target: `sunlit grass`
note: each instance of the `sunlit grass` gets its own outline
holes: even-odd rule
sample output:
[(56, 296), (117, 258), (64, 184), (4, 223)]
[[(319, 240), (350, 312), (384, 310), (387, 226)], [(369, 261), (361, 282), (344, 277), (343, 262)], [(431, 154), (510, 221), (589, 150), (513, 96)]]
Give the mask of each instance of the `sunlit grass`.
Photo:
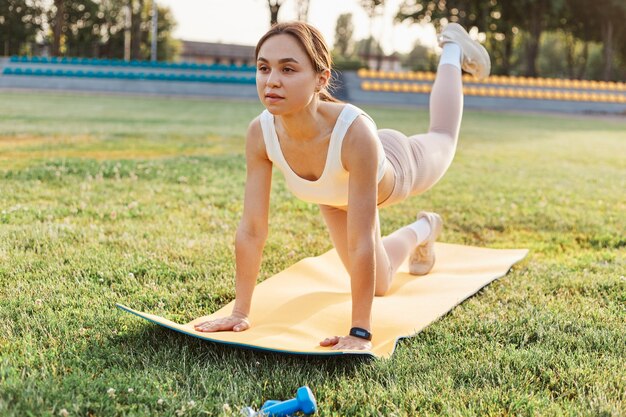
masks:
[[(247, 124), (261, 109), (258, 103), (104, 96), (2, 93), (0, 103), (0, 416), (59, 415), (61, 408), (74, 415), (236, 415), (242, 405), (260, 406), (267, 399), (289, 399), (300, 385), (309, 384), (318, 399), (321, 415), (622, 415), (626, 406), (625, 347), (626, 264), (625, 259), (626, 122), (616, 119), (520, 114), (466, 112), (456, 159), (445, 178), (427, 194), (382, 211), (382, 229), (386, 234), (410, 221), (420, 209), (437, 210), (445, 218), (443, 241), (491, 247), (530, 248), (529, 259), (415, 337), (401, 342), (391, 361), (292, 357), (231, 349), (164, 331), (113, 308), (117, 301), (183, 322), (215, 310), (234, 298), (234, 233), (241, 214), (245, 169), (243, 146)], [(275, 175), (271, 204), (270, 236), (265, 251), (261, 281), (306, 256), (319, 255), (331, 247), (316, 207), (296, 200), (286, 190), (281, 176)], [(366, 107), (380, 125), (413, 134), (427, 130), (427, 111)]]

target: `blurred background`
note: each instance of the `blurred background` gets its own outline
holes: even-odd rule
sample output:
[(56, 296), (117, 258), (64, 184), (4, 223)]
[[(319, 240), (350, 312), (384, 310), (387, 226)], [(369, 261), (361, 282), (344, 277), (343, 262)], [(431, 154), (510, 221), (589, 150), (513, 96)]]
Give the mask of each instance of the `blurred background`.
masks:
[(452, 0), (421, 1), (413, 0), (223, 0), (0, 0), (0, 56), (76, 57), (177, 62), (196, 62), (244, 65), (251, 64), (252, 45), (274, 22), (298, 19), (307, 21), (320, 28), (331, 46), (339, 69), (369, 69), (403, 71), (435, 71), (438, 56), (435, 34), (439, 27), (452, 20), (472, 29), (473, 34), (484, 42), (493, 59), (493, 74), (500, 75), (614, 81), (626, 81), (626, 0), (472, 0), (468, 1)]

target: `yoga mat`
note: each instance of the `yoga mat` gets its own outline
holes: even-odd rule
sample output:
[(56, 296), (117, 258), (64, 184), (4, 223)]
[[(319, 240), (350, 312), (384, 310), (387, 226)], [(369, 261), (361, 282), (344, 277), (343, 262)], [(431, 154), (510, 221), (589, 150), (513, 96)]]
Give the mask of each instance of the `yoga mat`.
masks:
[(334, 249), (317, 257), (306, 258), (257, 285), (254, 293), (250, 315), (252, 327), (244, 332), (201, 333), (194, 330), (194, 324), (212, 318), (230, 315), (234, 301), (213, 313), (182, 325), (158, 316), (134, 310), (119, 303), (119, 308), (159, 325), (188, 335), (215, 342), (255, 349), (295, 354), (328, 355), (353, 354), (390, 358), (399, 339), (415, 335), (469, 297), (494, 280), (505, 275), (514, 264), (526, 256), (528, 250), (491, 249), (441, 243), (436, 243), (436, 262), (432, 271), (426, 276), (415, 276), (408, 274), (408, 263), (401, 266), (387, 295), (374, 298), (372, 320), (372, 351), (337, 351), (318, 346), (321, 339), (336, 335), (345, 336), (350, 328), (351, 311), (350, 279)]

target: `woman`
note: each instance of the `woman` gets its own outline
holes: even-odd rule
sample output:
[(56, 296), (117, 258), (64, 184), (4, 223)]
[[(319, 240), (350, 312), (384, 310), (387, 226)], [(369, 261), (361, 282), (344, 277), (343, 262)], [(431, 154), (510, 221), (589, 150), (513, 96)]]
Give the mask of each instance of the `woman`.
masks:
[(314, 27), (302, 22), (276, 24), (259, 41), (256, 48), (257, 71), (256, 80), (258, 95), (266, 110), (249, 124), (246, 143), (247, 178), (242, 219), (236, 233), (236, 300), (231, 316), (200, 323), (194, 327), (200, 332), (243, 331), (250, 327), (248, 316), (268, 230), (268, 215), (272, 166), (276, 165), (284, 173), (288, 188), (299, 198), (319, 205), (334, 245), (350, 276), (352, 297), (352, 327), (346, 336), (334, 336), (321, 341), (319, 345), (341, 350), (371, 350), (371, 310), (374, 296), (381, 296), (386, 293), (399, 266), (409, 256), (410, 273), (420, 275), (427, 274), (435, 262), (434, 243), (442, 228), (442, 220), (436, 213), (420, 212), (416, 221), (383, 238), (380, 232), (378, 208), (396, 203), (427, 190), (443, 176), (454, 156), (463, 107), (461, 68), (480, 78), (488, 76), (490, 69), (489, 57), (485, 49), (471, 38), (461, 26), (449, 23), (439, 38), (443, 51), (430, 99), (431, 124), (428, 133), (408, 137), (395, 130), (377, 130), (373, 120), (357, 107), (337, 101), (328, 92), (331, 76), (331, 56), (321, 34)]

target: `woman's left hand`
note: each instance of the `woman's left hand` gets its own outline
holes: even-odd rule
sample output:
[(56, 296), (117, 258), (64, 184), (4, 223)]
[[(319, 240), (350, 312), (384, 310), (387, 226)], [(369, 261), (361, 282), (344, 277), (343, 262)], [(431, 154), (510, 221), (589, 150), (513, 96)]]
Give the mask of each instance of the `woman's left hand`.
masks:
[(332, 347), (333, 350), (372, 350), (372, 343), (366, 339), (350, 336), (345, 336), (341, 337), (337, 336), (327, 338), (320, 342), (320, 346), (327, 347)]

